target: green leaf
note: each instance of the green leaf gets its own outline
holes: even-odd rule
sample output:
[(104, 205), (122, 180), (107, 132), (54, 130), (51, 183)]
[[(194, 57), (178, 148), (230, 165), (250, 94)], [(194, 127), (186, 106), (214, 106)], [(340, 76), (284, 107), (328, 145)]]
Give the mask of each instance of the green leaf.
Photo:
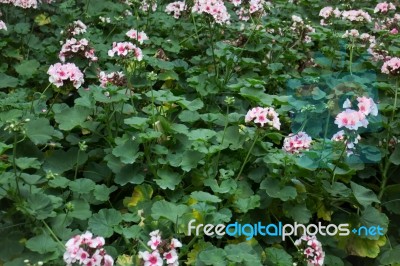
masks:
[(148, 118), (138, 117), (133, 117), (125, 119), (124, 118), (124, 123), (133, 127), (134, 128), (141, 130), (143, 130), (148, 127)]
[[(379, 226), (383, 228), (382, 233), (386, 235), (388, 229), (389, 221), (388, 217), (383, 213), (382, 213), (375, 208), (371, 206), (367, 206), (364, 211), (362, 211), (360, 219), (362, 225), (367, 227), (367, 228), (375, 226), (375, 227)], [(376, 235), (370, 235), (366, 236), (366, 238), (374, 240), (376, 240), (380, 238), (380, 236), (376, 231)], [(365, 234), (365, 232), (361, 230), (360, 232), (361, 234)], [(362, 237), (364, 236), (359, 236)]]
[(24, 249), (23, 243), (21, 243), (23, 238), (24, 238), (24, 234), (14, 229), (15, 230), (1, 230), (0, 233), (0, 261), (10, 261), (13, 257), (17, 257), (21, 254)]
[(168, 169), (160, 169), (157, 171), (157, 175), (161, 178), (153, 180), (163, 189), (169, 189), (174, 190), (177, 185), (181, 182), (182, 178), (179, 174)]
[(185, 205), (180, 205), (162, 200), (163, 201), (158, 201), (154, 203), (151, 209), (151, 215), (154, 219), (159, 220), (161, 216), (162, 217), (166, 218), (174, 223), (178, 221), (179, 224), (179, 218), (184, 214), (190, 211), (189, 207)]
[(186, 150), (183, 154), (181, 163), (179, 164), (183, 171), (188, 172), (192, 169), (197, 167), (198, 163), (206, 156), (204, 154), (197, 151), (190, 150)]
[(212, 246), (212, 247), (206, 249), (202, 251), (198, 254), (198, 259), (206, 265), (221, 266), (225, 266), (227, 265), (226, 258), (226, 253), (223, 249)]
[(133, 164), (129, 164), (124, 166), (123, 166), (120, 171), (116, 174), (114, 181), (117, 184), (122, 186), (127, 184), (128, 183), (135, 184), (139, 184), (143, 183), (145, 176), (142, 167)]
[(216, 203), (221, 202), (221, 199), (218, 197), (207, 192), (201, 191), (196, 191), (191, 193), (191, 198), (196, 199), (194, 200), (205, 202), (209, 202)]
[(249, 244), (245, 242), (241, 242), (243, 243), (235, 244), (230, 244), (226, 246), (225, 246), (224, 250), (226, 251), (226, 256), (228, 260), (237, 263), (244, 263), (244, 265), (253, 266), (262, 266), (261, 262), (261, 259), (255, 252)]
[(25, 128), (27, 137), (35, 144), (45, 144), (50, 140), (52, 139), (52, 136), (54, 136), (56, 132), (52, 126), (50, 124), (49, 120), (45, 118), (40, 118), (38, 119), (29, 121), (29, 122), (25, 124)]
[(287, 217), (290, 217), (295, 221), (299, 223), (305, 224), (309, 223), (310, 219), (312, 215), (309, 209), (308, 210), (305, 204), (294, 204), (285, 202), (284, 207), (283, 205), (284, 212)]
[(81, 126), (83, 123), (87, 118), (91, 112), (92, 111), (88, 108), (81, 106), (74, 106), (74, 107), (62, 110), (61, 112), (55, 114), (55, 119), (58, 124), (59, 122), (59, 128), (62, 130), (69, 131), (78, 126)]
[(380, 265), (395, 265), (395, 263), (399, 263), (400, 261), (400, 245), (398, 245), (382, 253), (380, 257), (379, 256)]
[(116, 140), (117, 146), (113, 149), (112, 154), (117, 157), (120, 158), (121, 162), (125, 164), (133, 164), (136, 160), (142, 153), (139, 152), (139, 143), (130, 139), (125, 139), (117, 138)]
[(29, 78), (33, 76), (37, 71), (40, 65), (40, 64), (37, 60), (33, 59), (31, 60), (26, 60), (21, 63), (15, 67), (16, 72), (25, 78)]
[(125, 238), (130, 239), (139, 239), (140, 234), (142, 231), (142, 227), (141, 227), (138, 225), (132, 225), (132, 226), (125, 228), (127, 227), (122, 228), (122, 233)]
[(30, 168), (39, 169), (41, 165), (41, 162), (38, 161), (37, 158), (32, 158), (23, 157), (15, 159), (16, 165), (22, 170), (28, 169)]
[(392, 163), (396, 165), (400, 165), (400, 144), (397, 144), (394, 150), (389, 159), (391, 163)]
[(26, 243), (26, 247), (32, 251), (37, 252), (41, 254), (45, 254), (50, 252), (54, 252), (58, 250), (58, 244), (54, 241), (50, 235), (46, 234), (43, 234), (36, 236), (29, 239)]
[(45, 162), (44, 167), (45, 170), (51, 171), (59, 174), (64, 172), (75, 168), (77, 161), (79, 166), (83, 164), (88, 160), (88, 156), (84, 151), (79, 151), (79, 159), (78, 156), (78, 148), (74, 147), (66, 151), (60, 150), (56, 150), (53, 152), (48, 154), (49, 156)]
[(284, 266), (293, 265), (293, 261), (292, 258), (285, 250), (272, 247), (265, 249), (266, 257), (268, 263), (267, 264), (267, 265), (280, 266)]
[(351, 188), (353, 192), (353, 194), (356, 199), (361, 205), (365, 207), (371, 205), (373, 202), (380, 203), (375, 193), (371, 190), (357, 184), (353, 182), (351, 182)]
[(189, 140), (199, 140), (206, 141), (210, 139), (216, 135), (216, 132), (212, 130), (206, 129), (196, 129), (189, 132), (188, 135)]
[(92, 212), (91, 212), (89, 203), (86, 200), (82, 199), (77, 199), (72, 201), (71, 200), (72, 207), (73, 205), (73, 210), (68, 213), (69, 216), (75, 218), (82, 220), (86, 220), (90, 218), (92, 216)]
[(260, 206), (260, 196), (258, 195), (251, 195), (253, 196), (248, 196), (250, 197), (236, 199), (235, 203), (234, 204), (235, 207), (239, 209), (237, 210), (242, 213), (247, 213), (249, 210), (254, 209)]
[(9, 87), (13, 88), (17, 86), (18, 84), (18, 79), (11, 76), (9, 76), (3, 73), (0, 73), (0, 88), (9, 88)]
[(85, 178), (81, 178), (70, 182), (69, 184), (70, 190), (76, 193), (80, 194), (84, 194), (89, 193), (93, 190), (95, 189), (95, 182), (92, 181), (92, 180)]
[(117, 187), (115, 186), (108, 187), (104, 184), (100, 184), (102, 185), (96, 185), (93, 193), (97, 201), (98, 200), (104, 202), (108, 201), (109, 199), (109, 195), (113, 192), (117, 190)]
[(27, 199), (27, 209), (35, 218), (39, 220), (43, 220), (49, 217), (53, 217), (57, 214), (53, 211), (53, 204), (49, 196), (40, 193), (36, 193), (34, 194), (30, 194)]
[(112, 235), (114, 231), (113, 227), (118, 225), (122, 220), (122, 216), (121, 213), (114, 209), (101, 209), (98, 213), (93, 215), (88, 221), (89, 227), (95, 235), (100, 235), (107, 238), (108, 237), (112, 236)]
[(268, 178), (261, 182), (260, 187), (261, 189), (265, 189), (267, 194), (271, 197), (274, 198), (278, 198), (282, 200), (283, 201), (287, 201), (287, 200), (296, 198), (297, 194), (297, 192), (295, 188), (291, 186), (282, 186), (276, 178)]
[(199, 120), (200, 118), (200, 116), (198, 112), (196, 111), (183, 110), (178, 116), (181, 122), (190, 123), (192, 123)]

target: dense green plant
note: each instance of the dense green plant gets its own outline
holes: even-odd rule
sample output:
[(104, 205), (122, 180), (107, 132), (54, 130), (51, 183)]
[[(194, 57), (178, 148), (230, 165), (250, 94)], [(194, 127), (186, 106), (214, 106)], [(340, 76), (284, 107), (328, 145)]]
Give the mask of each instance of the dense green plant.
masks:
[[(400, 265), (400, 247), (398, 225), (400, 212), (398, 175), (400, 159), (398, 100), (398, 73), (385, 74), (380, 70), (384, 61), (373, 61), (367, 50), (371, 45), (355, 37), (343, 37), (345, 32), (353, 29), (373, 35), (380, 49), (392, 57), (400, 57), (398, 35), (389, 33), (387, 29), (375, 29), (373, 23), (394, 15), (374, 14), (374, 22), (355, 22), (330, 17), (323, 26), (318, 13), (327, 3), (315, 0), (279, 1), (263, 4), (263, 12), (254, 13), (247, 22), (239, 20), (233, 4), (226, 2), (231, 24), (216, 23), (211, 15), (189, 11), (195, 1), (188, 1), (189, 8), (177, 19), (164, 11), (168, 1), (158, 1), (157, 11), (141, 9), (142, 2), (91, 1), (68, 0), (40, 4), (37, 9), (24, 9), (0, 2), (0, 10), (8, 31), (0, 30), (0, 207), (0, 264), (8, 266), (41, 261), (51, 265), (62, 265), (66, 241), (88, 230), (106, 239), (106, 251), (121, 265), (140, 265), (139, 252), (145, 250), (150, 231), (159, 230), (166, 239), (176, 238), (183, 244), (179, 252), (179, 263), (191, 265), (288, 265), (304, 263), (292, 238), (283, 241), (278, 237), (255, 236), (250, 242), (244, 237), (189, 236), (187, 225), (194, 218), (198, 224), (258, 223), (349, 223), (351, 227), (381, 225), (385, 236), (318, 236), (326, 256), (324, 265)], [(78, 66), (84, 75), (84, 83), (77, 89), (68, 80), (58, 87), (49, 81), (49, 68), (59, 62), (58, 54), (69, 35), (72, 23), (79, 19), (87, 25), (87, 31), (76, 39), (86, 38), (98, 58), (93, 62), (76, 56), (65, 60)], [(334, 122), (347, 98), (354, 102), (361, 96), (369, 97), (378, 103), (378, 116), (368, 116), (369, 126), (346, 132), (354, 142), (360, 133), (361, 139), (351, 154), (343, 142), (332, 141), (331, 137), (340, 130)], [(257, 106), (272, 107), (279, 115), (280, 127), (244, 122), (247, 112)], [(299, 153), (285, 152), (282, 148), (286, 136), (306, 131), (312, 139), (312, 143)], [(143, 56), (108, 56), (113, 44), (130, 40), (141, 49)], [(362, 9), (372, 14), (377, 1), (329, 1), (329, 5), (344, 10)], [(145, 32), (149, 39), (143, 42), (131, 40), (124, 34), (131, 29)], [(124, 75), (117, 78), (106, 74), (120, 71)], [(101, 87), (100, 74), (107, 80)]]

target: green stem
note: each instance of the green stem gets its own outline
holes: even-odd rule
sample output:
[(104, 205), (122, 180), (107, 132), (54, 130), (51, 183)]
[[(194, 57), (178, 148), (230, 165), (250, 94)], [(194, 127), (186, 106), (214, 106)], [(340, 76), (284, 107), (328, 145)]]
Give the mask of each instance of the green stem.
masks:
[[(193, 244), (194, 246), (195, 241), (200, 237), (196, 235), (196, 236), (193, 237), (186, 247), (186, 248), (188, 252), (190, 248)], [(181, 253), (178, 258), (180, 259), (181, 258), (187, 254), (188, 253), (184, 254), (186, 253)]]
[(143, 248), (144, 248), (149, 252), (151, 253), (153, 251), (150, 249), (151, 248), (147, 246), (142, 240), (138, 239), (137, 241), (141, 244)]
[[(223, 145), (226, 133), (227, 127), (229, 123), (229, 117), (228, 119), (229, 111), (229, 105), (227, 105), (226, 122), (224, 127), (223, 134), (221, 142), (221, 146)], [(216, 172), (218, 171), (219, 159), (220, 159), (221, 149), (218, 152), (216, 162)]]
[(243, 170), (246, 164), (253, 149), (257, 140), (258, 140), (259, 134), (258, 135), (258, 130), (256, 130), (255, 137), (253, 142), (246, 156), (244, 161), (238, 174), (236, 178), (235, 177), (236, 182), (240, 177)]
[(353, 55), (354, 47), (355, 37), (354, 39), (353, 37), (352, 42), (350, 49), (350, 57), (349, 70), (351, 76), (352, 74), (352, 67)]
[[(342, 151), (338, 160), (340, 161), (344, 153), (347, 149), (347, 139), (345, 143), (344, 142), (344, 147)], [(337, 169), (337, 164), (335, 164), (335, 165), (332, 172), (333, 173), (331, 183), (332, 185), (334, 182), (336, 173), (335, 175), (335, 173), (336, 167)]]
[(56, 241), (62, 248), (63, 249), (65, 249), (65, 246), (64, 245), (55, 234), (53, 231), (43, 219), (42, 221), (44, 225), (52, 236)]
[(78, 171), (79, 157), (80, 153), (80, 149), (79, 148), (77, 155), (75, 170), (74, 176), (74, 180), (76, 180)]
[(19, 180), (19, 177), (17, 173), (16, 160), (16, 155), (17, 141), (17, 136), (15, 133), (14, 137), (13, 152), (13, 168), (15, 176), (16, 183), (16, 187), (19, 195), (20, 195)]
[[(391, 125), (394, 120), (395, 114), (396, 114), (398, 95), (398, 90), (399, 80), (397, 80), (395, 87), (395, 93), (394, 104), (392, 112), (389, 123), (388, 124), (388, 131), (386, 141), (386, 153), (388, 156), (389, 152), (389, 146), (391, 135)], [(378, 198), (380, 201), (386, 188), (387, 183), (389, 175), (388, 176), (388, 171), (391, 163), (389, 159), (390, 158), (386, 158), (385, 165), (382, 174), (382, 180), (379, 193)]]

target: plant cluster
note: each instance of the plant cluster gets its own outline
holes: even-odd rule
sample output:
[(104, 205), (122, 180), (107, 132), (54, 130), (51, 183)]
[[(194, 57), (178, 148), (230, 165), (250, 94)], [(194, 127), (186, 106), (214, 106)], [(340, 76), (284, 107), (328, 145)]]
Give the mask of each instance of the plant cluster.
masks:
[[(58, 0), (44, 1), (0, 0), (0, 207), (0, 265), (115, 265), (126, 266), (227, 265), (308, 265), (396, 265), (400, 263), (400, 235), (397, 225), (400, 221), (400, 182), (398, 178), (400, 159), (398, 99), (400, 72), (400, 25), (399, 2), (331, 0), (326, 2), (315, 0), (257, 0), (125, 1)], [(188, 231), (188, 223), (194, 220), (193, 226), (239, 224), (348, 224), (350, 235), (313, 235), (300, 231), (285, 239), (275, 235), (207, 235), (201, 229), (197, 235)], [(358, 234), (357, 228), (377, 228), (383, 234)]]

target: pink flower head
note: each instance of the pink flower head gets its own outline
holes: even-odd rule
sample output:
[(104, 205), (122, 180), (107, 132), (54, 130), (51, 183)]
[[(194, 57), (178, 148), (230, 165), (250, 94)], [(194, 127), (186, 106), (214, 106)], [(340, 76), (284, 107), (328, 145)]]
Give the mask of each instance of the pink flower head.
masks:
[(151, 253), (147, 252), (149, 251), (145, 251), (143, 252), (139, 251), (139, 258), (143, 259), (144, 263), (144, 266), (161, 266), (163, 265), (163, 261), (158, 251), (157, 252), (156, 250)]
[(97, 265), (110, 266), (114, 265), (114, 261), (111, 256), (107, 255), (105, 250), (101, 247), (104, 245), (104, 237), (99, 237), (93, 238), (92, 233), (88, 231), (81, 235), (77, 235), (68, 240), (66, 244), (65, 243), (66, 250), (63, 256), (64, 262), (69, 266), (75, 263), (79, 263), (80, 265), (93, 266)]
[(64, 85), (64, 81), (68, 80), (69, 79), (72, 83), (74, 87), (78, 89), (82, 84), (84, 81), (83, 74), (75, 64), (71, 63), (64, 64), (58, 63), (55, 64), (50, 66), (50, 67), (47, 73), (50, 75), (49, 80), (52, 83), (58, 87), (60, 87)]
[(372, 98), (370, 98), (363, 96), (364, 97), (359, 97), (357, 98), (359, 111), (365, 115), (369, 115), (370, 114), (374, 116), (377, 116), (378, 114), (378, 110), (377, 106), (374, 102)]
[(169, 3), (166, 7), (165, 12), (169, 14), (172, 14), (173, 12), (173, 16), (176, 20), (177, 19), (181, 16), (182, 12), (186, 10), (187, 8), (185, 1), (177, 1), (175, 2)]
[(296, 134), (291, 133), (289, 136), (284, 139), (284, 143), (282, 149), (287, 152), (290, 153), (294, 154), (298, 154), (305, 150), (309, 150), (312, 140), (310, 136), (306, 133), (304, 132), (300, 132)]
[(135, 29), (130, 29), (125, 35), (134, 40), (136, 40), (141, 44), (143, 44), (144, 41), (149, 40), (149, 39), (145, 32), (141, 31), (142, 32), (139, 32)]
[(281, 125), (279, 119), (278, 115), (274, 109), (274, 108), (270, 107), (264, 108), (260, 107), (256, 107), (250, 110), (249, 110), (245, 117), (245, 122), (247, 123), (252, 121), (257, 124), (260, 124), (261, 128), (262, 127), (266, 124), (275, 128), (279, 130)]
[(381, 69), (381, 72), (385, 74), (397, 75), (400, 74), (400, 58), (396, 57), (394, 57), (385, 62), (384, 63)]
[(331, 140), (336, 141), (344, 141), (345, 139), (345, 134), (344, 130), (341, 130), (339, 131), (332, 136)]
[(340, 128), (344, 127), (351, 130), (358, 130), (359, 127), (364, 127), (366, 128), (368, 124), (368, 121), (363, 113), (359, 111), (357, 111), (350, 109), (346, 109), (346, 110), (342, 112), (337, 115), (334, 123), (338, 125), (339, 129)]
[(154, 13), (156, 11), (157, 7), (157, 2), (153, 0), (154, 1), (150, 0), (142, 0), (141, 3), (140, 9), (145, 12), (147, 12), (151, 9)]
[(157, 236), (151, 236), (151, 238), (148, 242), (147, 245), (151, 247), (152, 250), (156, 250), (159, 245), (160, 245), (162, 240), (161, 241), (161, 236), (159, 235), (155, 235)]
[(324, 262), (325, 254), (322, 248), (322, 244), (318, 241), (315, 235), (313, 236), (307, 236), (305, 235), (295, 241), (295, 245), (299, 247), (303, 250), (303, 255), (306, 261), (308, 266), (322, 266)]
[(172, 249), (168, 252), (164, 253), (164, 258), (168, 264), (174, 263), (174, 262), (178, 261), (178, 256), (176, 250)]
[(182, 243), (176, 239), (174, 238), (171, 239), (170, 248), (173, 249), (174, 249), (182, 247)]
[(112, 57), (116, 54), (119, 56), (123, 57), (127, 57), (129, 53), (129, 55), (133, 55), (133, 56), (137, 61), (141, 61), (143, 58), (142, 50), (130, 42), (122, 42), (118, 43), (114, 42), (113, 44), (113, 48), (112, 49), (108, 51), (108, 56)]
[(219, 24), (229, 24), (230, 15), (227, 10), (227, 9), (222, 0), (195, 0), (194, 3), (192, 10), (193, 13), (203, 14), (203, 13), (211, 15), (216, 23)]
[(352, 22), (371, 22), (372, 20), (371, 16), (366, 12), (360, 9), (361, 10), (353, 10), (343, 11), (341, 14), (343, 19), (348, 20)]
[(395, 10), (396, 8), (394, 4), (393, 3), (381, 2), (383, 3), (378, 3), (375, 8), (374, 11), (374, 13), (386, 13), (390, 10)]

